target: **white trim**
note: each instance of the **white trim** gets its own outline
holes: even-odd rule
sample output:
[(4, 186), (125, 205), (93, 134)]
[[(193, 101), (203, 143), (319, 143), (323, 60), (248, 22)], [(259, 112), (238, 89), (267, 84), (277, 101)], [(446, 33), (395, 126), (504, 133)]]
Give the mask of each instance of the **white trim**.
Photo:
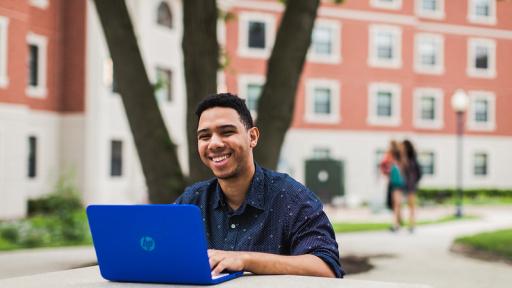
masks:
[(472, 23), (478, 24), (495, 25), (497, 21), (496, 14), (496, 1), (494, 0), (488, 0), (489, 2), (489, 9), (490, 14), (489, 16), (485, 16), (475, 15), (476, 11), (475, 6), (478, 0), (468, 0), (468, 9), (467, 20)]
[[(472, 157), (471, 174), (472, 177), (476, 177), (473, 179), (485, 179), (489, 177), (491, 173), (490, 172), (491, 165), (490, 164), (490, 155), (489, 151), (482, 149), (472, 150), (471, 153)], [(481, 154), (485, 155), (486, 160), (485, 165), (486, 169), (486, 173), (483, 175), (478, 175), (475, 173), (476, 163), (476, 158), (477, 154)]]
[[(347, 9), (343, 6), (336, 6), (334, 7), (320, 7), (318, 11), (318, 16), (346, 20), (352, 20), (362, 22), (377, 22), (408, 26), (413, 26), (419, 30), (423, 30), (427, 32), (432, 32), (448, 34), (478, 37), (486, 37), (506, 39), (512, 39), (512, 31), (485, 27), (478, 27), (467, 25), (456, 25), (443, 23), (425, 22), (420, 20), (415, 16), (402, 15), (393, 13), (369, 11), (365, 11), (354, 9)], [(237, 7), (251, 9), (255, 9), (277, 13), (282, 13), (284, 10), (284, 6), (277, 1), (268, 2), (247, 0), (238, 0), (233, 2), (233, 7)], [(223, 0), (220, 2), (225, 2), (228, 0)]]
[(423, 174), (423, 176), (430, 178), (435, 178), (437, 173), (436, 173), (438, 169), (435, 167), (437, 166), (436, 164), (438, 161), (437, 156), (438, 152), (433, 149), (428, 150), (424, 149), (420, 151), (418, 151), (418, 163), (420, 166), (421, 169), (422, 167), (421, 158), (424, 157), (423, 155), (431, 154), (432, 158), (431, 157), (432, 163), (432, 174)]
[(377, 8), (394, 10), (398, 10), (402, 8), (402, 0), (390, 0), (393, 2), (389, 2), (381, 0), (371, 0), (370, 2), (371, 6)]
[(30, 5), (41, 9), (45, 9), (48, 8), (49, 4), (49, 0), (29, 0)]
[[(443, 90), (438, 88), (416, 88), (413, 93), (414, 101), (413, 113), (414, 115), (413, 120), (414, 126), (418, 128), (435, 129), (442, 129), (444, 125), (443, 120), (444, 111), (443, 107), (444, 99)], [(426, 96), (434, 99), (434, 120), (422, 119), (421, 116), (422, 108), (421, 104), (422, 104), (421, 98)]]
[(419, 17), (440, 20), (444, 19), (446, 15), (445, 14), (445, 1), (443, 0), (434, 0), (437, 2), (436, 7), (439, 8), (435, 11), (426, 10), (422, 9), (422, 1), (424, 0), (415, 0), (415, 12)]
[[(474, 38), (469, 38), (467, 44), (467, 68), (466, 72), (469, 77), (486, 78), (496, 78), (496, 41), (492, 39)], [(479, 69), (473, 66), (475, 65), (476, 49), (479, 46), (485, 46), (488, 51), (488, 69)]]
[(4, 16), (0, 16), (0, 88), (4, 88), (9, 85), (8, 68), (8, 52), (7, 50), (9, 46), (8, 45), (9, 32), (8, 28), (9, 24), (9, 18)]
[(27, 96), (35, 98), (45, 98), (47, 94), (47, 44), (48, 42), (47, 37), (29, 32), (26, 38), (27, 45), (36, 45), (38, 48), (38, 69), (37, 73), (38, 77), (38, 86), (33, 86), (27, 85), (26, 90)]
[[(493, 92), (487, 91), (469, 91), (468, 94), (470, 99), (470, 103), (468, 111), (467, 120), (469, 130), (478, 131), (486, 131), (491, 132), (496, 130), (496, 96)], [(484, 123), (476, 122), (475, 117), (475, 102), (478, 100), (483, 100), (487, 101), (488, 115), (488, 121)]]
[[(369, 125), (380, 126), (399, 126), (401, 123), (401, 85), (394, 83), (378, 82), (374, 82), (368, 84), (368, 115), (367, 122)], [(376, 103), (377, 105), (376, 97), (379, 91), (384, 90), (391, 92), (392, 99), (391, 100), (391, 111), (392, 113), (390, 117), (386, 117), (378, 116), (377, 114)]]
[[(275, 32), (275, 20), (273, 14), (250, 12), (241, 12), (238, 17), (238, 27), (239, 31), (238, 40), (238, 52), (239, 56), (245, 57), (256, 58), (266, 58), (270, 56), (271, 50), (274, 44)], [(250, 21), (256, 21), (265, 23), (265, 46), (263, 49), (253, 48), (248, 47), (248, 31), (249, 27), (248, 25)]]
[[(414, 68), (415, 72), (419, 73), (430, 74), (435, 74), (439, 75), (444, 73), (444, 38), (441, 34), (419, 33), (414, 36)], [(436, 57), (436, 63), (434, 66), (424, 65), (421, 61), (421, 42), (425, 40), (434, 42)]]
[[(311, 62), (325, 63), (332, 64), (337, 64), (341, 63), (342, 59), (341, 52), (342, 39), (341, 34), (342, 28), (342, 24), (335, 20), (317, 19), (315, 22), (315, 26), (313, 29), (311, 44), (307, 56), (307, 60)], [(313, 45), (313, 37), (314, 29), (319, 28), (319, 27), (326, 28), (330, 29), (331, 51), (329, 55), (318, 54), (314, 52)]]
[[(248, 92), (247, 87), (250, 83), (251, 84), (261, 85), (263, 90), (263, 86), (265, 83), (265, 77), (264, 75), (256, 74), (244, 74), (238, 76), (238, 96), (243, 99), (247, 100)], [(253, 119), (254, 121), (257, 117), (257, 111), (251, 110), (250, 111)]]
[[(335, 124), (341, 122), (340, 107), (340, 102), (341, 104), (340, 95), (340, 84), (338, 80), (330, 79), (308, 79), (306, 83), (306, 95), (305, 108), (304, 121), (311, 123), (322, 123)], [(315, 114), (314, 109), (314, 90), (317, 88), (325, 88), (330, 90), (330, 105), (330, 114), (326, 115), (321, 115)]]
[[(369, 37), (368, 45), (369, 45), (368, 49), (369, 53), (367, 62), (369, 66), (373, 67), (398, 69), (402, 67), (402, 51), (401, 53), (402, 45), (402, 32), (401, 28), (396, 26), (382, 25), (370, 25), (368, 37)], [(393, 57), (390, 59), (381, 59), (377, 57), (377, 46), (375, 46), (375, 39), (379, 33), (390, 33), (392, 37), (392, 47)]]

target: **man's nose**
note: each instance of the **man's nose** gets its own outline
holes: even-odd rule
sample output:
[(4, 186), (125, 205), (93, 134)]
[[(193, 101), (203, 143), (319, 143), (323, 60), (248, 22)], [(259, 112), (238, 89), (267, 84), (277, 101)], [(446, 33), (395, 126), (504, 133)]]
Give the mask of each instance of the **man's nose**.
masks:
[(209, 145), (209, 149), (213, 150), (224, 147), (224, 144), (221, 137), (219, 135), (215, 134), (214, 133), (211, 137)]

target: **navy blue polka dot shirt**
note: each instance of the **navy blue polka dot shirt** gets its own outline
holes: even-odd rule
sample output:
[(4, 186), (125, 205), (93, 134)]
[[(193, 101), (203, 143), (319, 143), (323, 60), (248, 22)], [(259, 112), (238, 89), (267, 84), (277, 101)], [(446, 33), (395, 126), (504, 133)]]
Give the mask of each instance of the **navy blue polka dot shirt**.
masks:
[(327, 217), (323, 211), (321, 202), (310, 190), (287, 175), (263, 168), (256, 164), (255, 174), (252, 181), (244, 202), (236, 211), (232, 210), (224, 199), (224, 195), (216, 178), (189, 186), (181, 196), (176, 200), (175, 204), (194, 204), (200, 207), (207, 235), (209, 248), (222, 250), (263, 252), (284, 255), (295, 255), (312, 254), (326, 262), (337, 277), (342, 278), (344, 274), (340, 262), (338, 247), (332, 227)]

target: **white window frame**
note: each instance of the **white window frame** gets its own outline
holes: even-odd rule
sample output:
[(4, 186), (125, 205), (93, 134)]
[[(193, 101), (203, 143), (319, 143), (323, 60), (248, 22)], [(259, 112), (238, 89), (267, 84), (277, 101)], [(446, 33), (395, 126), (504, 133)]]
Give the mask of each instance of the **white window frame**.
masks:
[[(469, 38), (467, 44), (467, 74), (469, 77), (484, 78), (494, 78), (497, 76), (496, 69), (496, 41), (492, 39), (474, 38)], [(476, 49), (478, 45), (482, 45), (487, 47), (489, 52), (488, 57), (488, 69), (477, 69), (475, 66)]]
[[(468, 130), (481, 131), (492, 131), (496, 130), (496, 96), (493, 92), (487, 91), (467, 91), (470, 99), (470, 103), (467, 115)], [(488, 104), (488, 121), (485, 123), (476, 122), (474, 118), (476, 112), (475, 107), (475, 102), (478, 100), (486, 100)]]
[(46, 36), (36, 34), (29, 32), (26, 39), (27, 45), (33, 45), (38, 46), (38, 72), (37, 70), (38, 78), (38, 86), (32, 86), (27, 84), (26, 91), (27, 96), (35, 98), (45, 98), (47, 94), (47, 56), (48, 58), (47, 50), (48, 40)]
[(422, 155), (427, 154), (432, 154), (432, 174), (423, 174), (423, 176), (431, 178), (435, 177), (437, 173), (436, 173), (438, 169), (437, 170), (438, 157), (436, 151), (432, 150), (423, 150), (418, 153), (418, 159), (420, 167), (420, 169), (424, 169), (421, 167), (423, 166), (420, 160), (421, 160)]
[[(367, 122), (369, 125), (380, 126), (399, 126), (401, 123), (401, 85), (394, 83), (378, 82), (380, 83), (370, 83), (368, 87), (368, 115)], [(392, 97), (392, 115), (389, 117), (378, 117), (377, 112), (376, 106), (377, 102), (376, 98), (379, 91), (386, 90), (391, 91)]]
[(31, 5), (38, 8), (43, 9), (44, 9), (48, 8), (49, 4), (49, 0), (29, 0), (30, 5)]
[[(415, 35), (414, 60), (414, 66), (415, 72), (419, 73), (440, 75), (444, 73), (444, 37), (439, 34), (423, 33), (419, 33)], [(435, 66), (431, 66), (422, 64), (421, 59), (421, 55), (420, 50), (422, 40), (428, 40), (426, 39), (436, 42), (436, 56), (437, 62)]]
[(402, 0), (394, 0), (390, 3), (380, 0), (371, 0), (370, 3), (372, 7), (386, 9), (394, 10), (398, 10), (402, 8)]
[[(239, 22), (238, 52), (239, 56), (253, 58), (266, 58), (270, 56), (271, 50), (274, 44), (275, 28), (275, 20), (273, 14), (250, 12), (243, 12), (238, 16)], [(265, 23), (265, 48), (261, 49), (251, 48), (250, 49), (248, 41), (249, 31), (249, 21), (256, 21)]]
[(307, 57), (308, 61), (322, 63), (333, 64), (337, 64), (341, 63), (342, 59), (341, 50), (341, 39), (340, 35), (342, 30), (342, 26), (339, 21), (329, 20), (323, 19), (319, 19), (315, 21), (315, 25), (314, 29), (318, 27), (325, 27), (331, 29), (331, 42), (332, 46), (330, 55), (324, 55), (315, 53), (313, 46), (313, 38), (310, 46)]
[[(341, 100), (340, 91), (340, 84), (338, 80), (328, 79), (308, 79), (306, 83), (306, 100), (304, 120), (309, 123), (318, 123), (335, 124), (341, 122), (340, 107)], [(331, 113), (328, 115), (319, 115), (314, 113), (314, 92), (315, 88), (328, 88), (331, 92)]]
[(8, 47), (8, 40), (9, 36), (8, 34), (9, 18), (4, 16), (0, 16), (0, 88), (4, 88), (9, 85), (8, 68), (8, 55), (7, 51)]
[[(248, 93), (247, 86), (250, 84), (262, 85), (262, 87), (265, 83), (265, 76), (257, 74), (247, 74), (243, 75), (238, 76), (238, 96), (243, 99), (247, 101)], [(251, 115), (254, 121), (257, 117), (257, 111), (252, 111), (250, 110)]]
[[(392, 68), (397, 69), (401, 68), (402, 64), (402, 31), (400, 27), (388, 25), (369, 25), (369, 49), (368, 47), (369, 54), (368, 61), (368, 65), (372, 67), (387, 68)], [(375, 41), (377, 34), (381, 32), (385, 32), (393, 34), (393, 58), (388, 60), (382, 59), (377, 58), (377, 47)]]
[[(471, 174), (472, 176), (478, 178), (476, 179), (481, 179), (488, 178), (490, 175), (490, 154), (488, 151), (482, 150), (474, 150), (472, 154), (472, 161)], [(476, 163), (476, 156), (479, 154), (484, 154), (486, 157), (486, 174), (482, 175), (478, 174), (475, 173)]]
[[(444, 99), (443, 90), (438, 88), (416, 88), (413, 93), (414, 101), (413, 100), (414, 106), (413, 112), (414, 114), (414, 126), (418, 128), (435, 129), (442, 129), (444, 125), (444, 118), (443, 120), (444, 111), (443, 107)], [(422, 101), (421, 101), (424, 96), (428, 96), (434, 98), (435, 103), (434, 107), (435, 111), (435, 118), (432, 120), (422, 119), (421, 117), (422, 105), (421, 107)]]
[(488, 17), (476, 15), (476, 4), (478, 0), (468, 0), (468, 12), (467, 19), (469, 22), (477, 24), (494, 25), (497, 23), (496, 10), (496, 0), (489, 0), (490, 10), (490, 14)]
[(445, 18), (445, 0), (436, 0), (437, 2), (437, 7), (439, 7), (438, 10), (434, 11), (426, 10), (422, 9), (422, 1), (424, 0), (416, 0), (415, 3), (415, 11), (416, 15), (420, 16), (420, 17), (433, 19), (440, 20)]

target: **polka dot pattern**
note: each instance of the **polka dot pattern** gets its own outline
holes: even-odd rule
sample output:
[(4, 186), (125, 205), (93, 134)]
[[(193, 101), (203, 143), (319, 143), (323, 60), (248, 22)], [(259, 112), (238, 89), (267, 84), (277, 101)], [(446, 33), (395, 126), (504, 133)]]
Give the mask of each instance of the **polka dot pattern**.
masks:
[(225, 200), (220, 186), (215, 178), (189, 186), (181, 196), (176, 200), (175, 204), (193, 204), (200, 207), (207, 234), (209, 248), (225, 250), (265, 252), (283, 255), (296, 255), (311, 254), (320, 258), (328, 264), (337, 277), (343, 277), (344, 273), (339, 260), (338, 247), (332, 227), (322, 209), (322, 205), (314, 193), (287, 175), (269, 170), (256, 165), (256, 171), (243, 204), (235, 212), (231, 209)]

